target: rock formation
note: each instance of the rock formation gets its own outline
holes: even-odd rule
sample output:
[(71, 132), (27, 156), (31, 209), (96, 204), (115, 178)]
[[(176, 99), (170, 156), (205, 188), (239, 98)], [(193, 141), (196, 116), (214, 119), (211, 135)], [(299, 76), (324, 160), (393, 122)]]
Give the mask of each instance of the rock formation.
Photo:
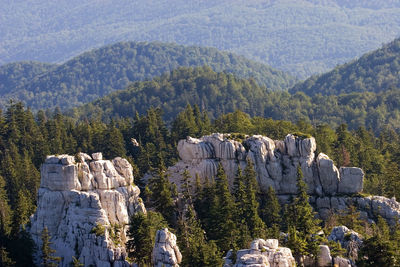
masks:
[(252, 241), (250, 249), (245, 249), (237, 251), (235, 264), (232, 263), (232, 251), (228, 252), (225, 258), (225, 262), (224, 267), (256, 267), (292, 267), (296, 266), (295, 260), (293, 257), (290, 249), (285, 247), (279, 247), (278, 239), (268, 239), (266, 240), (260, 239)]
[(291, 195), (296, 194), (296, 180), (297, 166), (300, 165), (308, 188), (308, 192), (311, 197), (310, 202), (316, 209), (324, 220), (332, 212), (345, 209), (351, 205), (357, 207), (365, 218), (375, 218), (377, 214), (392, 222), (400, 215), (400, 204), (394, 200), (376, 196), (364, 197), (359, 194), (362, 190), (364, 173), (360, 168), (348, 167), (337, 168), (329, 157), (321, 153), (315, 157), (316, 143), (314, 137), (306, 138), (298, 137), (291, 134), (287, 135), (284, 140), (273, 140), (267, 137), (259, 135), (249, 136), (243, 140), (239, 140), (233, 135), (216, 133), (199, 139), (188, 137), (184, 140), (180, 140), (178, 144), (178, 150), (181, 161), (169, 168), (170, 180), (178, 185), (184, 170), (188, 170), (193, 178), (197, 174), (202, 180), (214, 178), (219, 162), (223, 167), (231, 184), (240, 165), (243, 170), (248, 159), (254, 163), (258, 181), (262, 190), (266, 190), (270, 185), (274, 188), (282, 202), (287, 201)]
[(179, 264), (182, 260), (182, 256), (176, 243), (176, 237), (173, 233), (169, 232), (167, 228), (157, 231), (155, 241), (155, 245), (153, 249), (152, 256), (152, 261), (155, 267), (179, 267), (178, 263)]
[(44, 227), (47, 227), (57, 256), (62, 258), (60, 266), (70, 266), (73, 255), (85, 266), (129, 266), (126, 257), (125, 245), (127, 226), (131, 215), (138, 211), (147, 212), (139, 196), (139, 188), (133, 185), (132, 167), (127, 160), (118, 157), (112, 160), (102, 160), (102, 153), (93, 153), (92, 157), (81, 152), (78, 156), (79, 163), (75, 163), (75, 157), (66, 155), (48, 156), (41, 168), (41, 183), (38, 194), (38, 201), (36, 213), (32, 216), (29, 231), (35, 243), (40, 247), (41, 243), (40, 237)]
[(330, 248), (326, 245), (319, 245), (319, 252), (316, 261), (313, 257), (307, 256), (304, 259), (304, 263), (303, 261), (304, 266), (309, 267), (316, 267), (314, 266), (321, 267), (351, 267), (352, 265), (351, 261), (348, 259), (340, 257), (332, 257), (330, 252)]

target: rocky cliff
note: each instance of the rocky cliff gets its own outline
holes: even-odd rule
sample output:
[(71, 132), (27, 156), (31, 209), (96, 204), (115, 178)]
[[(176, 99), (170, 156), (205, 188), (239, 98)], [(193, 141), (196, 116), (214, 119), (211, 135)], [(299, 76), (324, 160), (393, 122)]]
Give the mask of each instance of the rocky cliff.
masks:
[(78, 164), (73, 156), (64, 155), (54, 156), (48, 156), (41, 168), (41, 183), (38, 195), (37, 210), (31, 219), (31, 225), (28, 229), (35, 243), (40, 247), (41, 243), (40, 237), (44, 227), (47, 227), (56, 253), (62, 260), (60, 266), (70, 266), (73, 255), (85, 266), (129, 266), (126, 257), (125, 245), (127, 226), (131, 215), (138, 211), (147, 212), (139, 196), (139, 188), (133, 184), (132, 166), (125, 159), (117, 158), (110, 160), (102, 160), (102, 153), (94, 153), (92, 157), (81, 152), (78, 156)]
[(365, 218), (373, 218), (378, 214), (387, 219), (393, 221), (398, 215), (400, 218), (400, 204), (393, 199), (375, 196), (363, 197), (359, 194), (362, 190), (364, 173), (360, 168), (348, 167), (337, 168), (329, 157), (322, 153), (315, 155), (316, 143), (314, 137), (306, 138), (300, 137), (290, 134), (286, 136), (284, 140), (273, 140), (267, 137), (259, 135), (242, 137), (242, 141), (233, 135), (216, 133), (199, 139), (188, 137), (184, 140), (180, 140), (178, 144), (178, 150), (181, 160), (175, 165), (169, 168), (170, 180), (178, 185), (184, 170), (188, 170), (192, 177), (199, 176), (202, 180), (215, 178), (219, 162), (223, 167), (232, 184), (239, 165), (244, 170), (247, 160), (251, 160), (257, 173), (257, 179), (262, 190), (266, 190), (270, 185), (274, 188), (282, 202), (287, 201), (297, 191), (296, 182), (297, 166), (301, 166), (305, 182), (307, 183), (310, 200), (322, 218), (326, 218), (332, 211), (342, 210), (352, 205), (356, 206)]

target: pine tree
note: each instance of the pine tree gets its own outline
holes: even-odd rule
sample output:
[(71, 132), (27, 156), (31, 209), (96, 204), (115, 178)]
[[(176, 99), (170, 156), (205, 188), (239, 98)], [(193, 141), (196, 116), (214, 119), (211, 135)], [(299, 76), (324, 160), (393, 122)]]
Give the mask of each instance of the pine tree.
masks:
[(315, 218), (315, 213), (309, 203), (309, 198), (307, 192), (306, 184), (303, 180), (303, 174), (300, 166), (297, 167), (297, 195), (287, 207), (285, 214), (286, 224), (288, 229), (292, 235), (295, 233), (296, 237), (289, 237), (288, 247), (291, 248), (298, 260), (301, 255), (313, 255), (313, 257), (317, 257), (318, 253), (318, 246), (320, 242), (319, 238), (316, 234), (322, 229), (318, 225), (320, 221)]
[(53, 254), (57, 252), (55, 250), (51, 248), (50, 236), (47, 227), (45, 227), (42, 232), (41, 237), (42, 244), (41, 247), (41, 253), (42, 265), (45, 267), (57, 267), (59, 262), (61, 261), (61, 258), (53, 256)]
[(216, 179), (215, 194), (212, 200), (210, 211), (211, 229), (208, 229), (210, 238), (216, 241), (217, 246), (225, 253), (230, 249), (236, 247), (236, 237), (238, 233), (236, 224), (235, 219), (235, 205), (234, 200), (230, 192), (227, 178), (224, 170), (221, 164), (219, 164), (217, 171)]
[(159, 157), (161, 162), (156, 175), (151, 179), (150, 184), (150, 188), (152, 192), (152, 201), (153, 205), (157, 211), (161, 213), (171, 226), (173, 226), (175, 222), (175, 207), (173, 197), (173, 193), (171, 184), (168, 179), (168, 178), (162, 158), (160, 153)]
[(140, 212), (133, 215), (130, 221), (128, 233), (128, 237), (130, 238), (126, 244), (126, 247), (128, 251), (128, 255), (136, 262), (145, 266), (150, 264), (151, 260), (151, 255), (153, 248), (155, 240), (156, 230), (166, 228), (167, 224), (161, 213), (150, 211), (146, 214)]
[(271, 185), (265, 195), (264, 193), (263, 195), (261, 211), (261, 217), (264, 222), (268, 228), (268, 236), (275, 238), (279, 238), (281, 220), (281, 208), (277, 197), (274, 189), (273, 189)]
[(253, 166), (252, 162), (248, 159), (244, 174), (245, 198), (244, 204), (245, 204), (244, 210), (245, 212), (244, 217), (252, 238), (263, 238), (265, 234), (265, 230), (266, 226), (259, 216), (258, 211), (259, 204), (256, 197), (259, 190), (258, 184), (256, 178), (256, 173)]

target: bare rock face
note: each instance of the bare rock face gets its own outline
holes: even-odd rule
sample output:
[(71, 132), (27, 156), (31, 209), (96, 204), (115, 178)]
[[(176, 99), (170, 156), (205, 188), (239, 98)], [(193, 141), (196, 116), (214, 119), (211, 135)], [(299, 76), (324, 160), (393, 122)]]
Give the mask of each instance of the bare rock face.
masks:
[(193, 178), (197, 173), (202, 180), (214, 178), (218, 163), (222, 164), (229, 179), (232, 183), (239, 165), (244, 168), (248, 159), (253, 162), (258, 176), (258, 182), (263, 190), (267, 190), (269, 186), (273, 187), (278, 194), (283, 195), (296, 194), (296, 178), (297, 166), (300, 165), (307, 185), (309, 194), (321, 196), (329, 196), (358, 193), (362, 191), (363, 171), (358, 168), (343, 168), (339, 170), (328, 156), (322, 153), (315, 158), (316, 143), (314, 138), (301, 138), (290, 134), (282, 141), (275, 141), (265, 136), (255, 135), (240, 141), (236, 140), (229, 134), (220, 134), (216, 133), (199, 139), (189, 137), (185, 140), (180, 140), (178, 144), (179, 157), (183, 159), (169, 169), (172, 180), (178, 182), (184, 169), (188, 169)]
[(176, 243), (176, 237), (173, 233), (169, 232), (167, 228), (160, 230), (158, 230), (156, 234), (155, 243), (152, 254), (152, 260), (155, 267), (179, 267), (179, 262), (181, 264), (182, 256)]
[(393, 224), (400, 215), (400, 204), (393, 199), (376, 196), (363, 197), (358, 193), (362, 192), (364, 173), (362, 169), (353, 167), (345, 167), (337, 168), (329, 157), (322, 153), (315, 155), (316, 143), (314, 137), (306, 138), (298, 137), (291, 134), (287, 135), (284, 140), (273, 140), (267, 137), (259, 135), (248, 136), (241, 140), (230, 134), (215, 133), (198, 139), (189, 137), (184, 140), (180, 140), (178, 144), (178, 150), (181, 160), (169, 168), (170, 180), (179, 186), (183, 171), (188, 170), (193, 179), (197, 175), (204, 181), (215, 177), (217, 171), (218, 163), (222, 165), (227, 175), (229, 181), (232, 185), (239, 165), (244, 170), (248, 160), (252, 161), (257, 174), (257, 180), (262, 190), (267, 190), (270, 186), (274, 188), (280, 200), (284, 202), (297, 193), (296, 182), (297, 166), (301, 167), (310, 197), (310, 201), (322, 219), (326, 219), (332, 212), (346, 209), (351, 205), (356, 207), (364, 217), (374, 220), (378, 214)]
[(57, 251), (56, 255), (62, 258), (60, 266), (70, 266), (73, 255), (85, 266), (130, 266), (126, 259), (127, 254), (124, 246), (126, 239), (126, 232), (130, 216), (139, 211), (146, 212), (145, 208), (139, 196), (139, 188), (133, 185), (132, 167), (125, 159), (119, 158), (112, 160), (103, 160), (101, 153), (95, 153), (91, 156), (80, 152), (77, 157), (80, 162), (76, 163), (74, 157), (66, 155), (48, 156), (41, 168), (41, 184), (38, 194), (38, 203), (36, 212), (31, 218), (31, 224), (29, 231), (37, 246), (41, 246), (41, 234), (45, 226), (48, 228), (53, 248)]
[(265, 240), (261, 239), (255, 239), (251, 244), (251, 248), (237, 251), (236, 258), (236, 263), (232, 265), (232, 251), (228, 252), (225, 258), (225, 262), (224, 267), (292, 267), (296, 266), (295, 260), (292, 255), (290, 248), (280, 247), (277, 239), (269, 239)]

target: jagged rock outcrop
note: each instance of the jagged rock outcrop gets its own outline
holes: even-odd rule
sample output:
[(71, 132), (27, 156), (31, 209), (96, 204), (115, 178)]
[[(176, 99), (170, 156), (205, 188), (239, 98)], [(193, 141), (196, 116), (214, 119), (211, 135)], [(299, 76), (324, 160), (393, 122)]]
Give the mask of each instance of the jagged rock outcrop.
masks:
[(293, 257), (290, 249), (285, 247), (279, 247), (278, 239), (269, 239), (265, 240), (261, 239), (255, 239), (251, 244), (250, 249), (246, 249), (238, 250), (236, 254), (236, 261), (234, 265), (232, 262), (232, 251), (228, 252), (225, 258), (225, 262), (224, 267), (292, 267), (296, 266), (295, 260)]
[(358, 252), (361, 247), (363, 242), (363, 237), (362, 239), (361, 235), (354, 231), (349, 229), (345, 226), (337, 226), (332, 229), (332, 230), (328, 238), (329, 241), (334, 241), (340, 243), (343, 248), (347, 250), (347, 254), (350, 258), (355, 259), (359, 258), (358, 257)]
[(168, 169), (171, 181), (179, 185), (184, 170), (188, 170), (193, 178), (197, 175), (203, 180), (215, 178), (219, 162), (223, 167), (232, 185), (239, 164), (243, 170), (248, 159), (254, 163), (258, 181), (262, 190), (266, 190), (270, 185), (274, 188), (280, 200), (284, 202), (297, 192), (296, 183), (297, 166), (301, 166), (310, 197), (310, 202), (318, 212), (321, 218), (325, 219), (334, 211), (347, 209), (351, 204), (361, 211), (361, 215), (367, 218), (375, 218), (378, 214), (392, 223), (400, 214), (400, 204), (393, 199), (389, 199), (377, 196), (363, 197), (359, 194), (362, 190), (364, 173), (360, 168), (350, 167), (343, 167), (337, 168), (329, 157), (321, 153), (315, 157), (316, 143), (314, 137), (306, 138), (298, 137), (291, 134), (287, 135), (284, 140), (273, 140), (267, 137), (259, 135), (249, 136), (243, 140), (239, 140), (233, 135), (216, 133), (199, 139), (188, 137), (184, 140), (180, 140), (178, 144), (178, 152), (181, 160)]
[(196, 173), (203, 179), (215, 177), (218, 162), (222, 164), (230, 180), (235, 176), (238, 165), (245, 166), (247, 159), (253, 160), (258, 176), (258, 180), (262, 189), (266, 190), (269, 186), (273, 186), (279, 195), (288, 195), (296, 193), (296, 177), (297, 165), (301, 166), (308, 187), (308, 191), (311, 195), (322, 196), (331, 196), (358, 193), (362, 191), (363, 173), (362, 169), (344, 167), (337, 169), (327, 155), (321, 153), (315, 158), (316, 143), (314, 138), (301, 138), (290, 134), (282, 141), (275, 141), (267, 137), (258, 135), (251, 136), (240, 142), (234, 139), (228, 134), (220, 134), (216, 133), (199, 139), (189, 137), (178, 142), (178, 149), (179, 155), (182, 160), (176, 165), (170, 168), (172, 176), (183, 171), (187, 167), (193, 178)]
[(156, 234), (155, 243), (152, 254), (152, 261), (155, 267), (179, 267), (179, 262), (181, 264), (182, 256), (176, 243), (176, 237), (173, 233), (169, 232), (167, 228), (160, 230), (158, 230)]
[(112, 160), (103, 160), (101, 153), (95, 153), (91, 156), (79, 152), (78, 157), (80, 162), (76, 163), (74, 156), (63, 155), (55, 156), (48, 156), (41, 168), (41, 183), (38, 194), (38, 201), (36, 213), (31, 217), (31, 225), (29, 231), (35, 243), (40, 247), (41, 243), (40, 237), (44, 227), (47, 227), (57, 256), (62, 258), (60, 266), (70, 266), (73, 255), (85, 266), (130, 266), (126, 259), (125, 245), (127, 226), (130, 216), (139, 211), (146, 212), (145, 208), (139, 196), (139, 188), (133, 184), (132, 167), (127, 160), (118, 157)]

